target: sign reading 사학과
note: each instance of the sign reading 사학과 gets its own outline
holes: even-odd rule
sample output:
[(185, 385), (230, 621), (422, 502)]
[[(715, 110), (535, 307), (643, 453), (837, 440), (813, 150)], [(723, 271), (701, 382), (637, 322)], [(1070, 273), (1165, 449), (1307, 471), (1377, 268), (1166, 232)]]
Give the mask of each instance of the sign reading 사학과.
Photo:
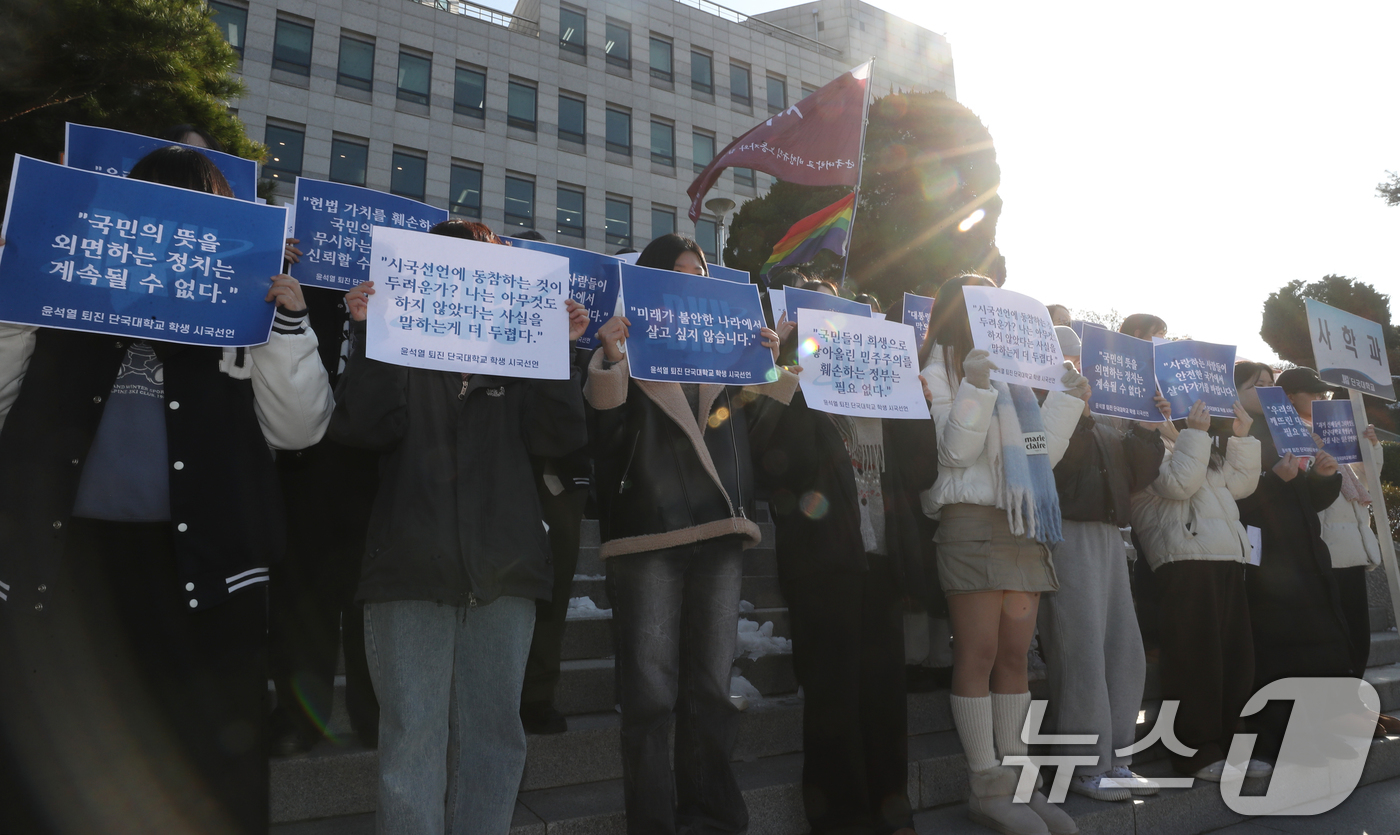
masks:
[(1305, 299), (1316, 369), (1323, 381), (1394, 402), (1397, 398), (1388, 362), (1383, 330), (1380, 324), (1312, 299)]

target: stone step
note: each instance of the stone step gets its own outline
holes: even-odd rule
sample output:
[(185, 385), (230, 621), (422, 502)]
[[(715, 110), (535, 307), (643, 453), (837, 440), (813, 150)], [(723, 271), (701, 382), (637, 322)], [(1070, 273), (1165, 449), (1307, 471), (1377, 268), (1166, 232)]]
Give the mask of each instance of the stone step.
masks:
[[(776, 575), (752, 575), (748, 571), (746, 562), (745, 576), (742, 578), (741, 599), (750, 603), (757, 608), (785, 608), (786, 604), (782, 595)], [(579, 572), (573, 581), (570, 593), (570, 598), (589, 597), (598, 608), (607, 609), (612, 605), (606, 589), (606, 581), (595, 574), (586, 574)], [(763, 552), (763, 549), (752, 549), (749, 553)]]
[[(614, 691), (614, 661), (610, 658), (562, 661), (560, 681), (556, 693), (556, 708), (567, 716), (611, 711), (616, 703)], [(755, 660), (744, 658), (736, 659), (735, 665), (748, 680), (767, 698), (795, 692), (797, 688), (790, 655), (772, 654)]]
[[(612, 622), (610, 617), (572, 618), (565, 623), (561, 657), (565, 660), (576, 660), (612, 657), (615, 653), (612, 634)], [(791, 638), (790, 623), (786, 608), (765, 608), (741, 613), (739, 617), (761, 624), (768, 622), (773, 623), (773, 636)]]
[[(599, 607), (605, 608), (606, 593), (602, 589), (605, 572), (604, 563), (598, 555), (598, 548), (594, 546), (581, 546), (575, 572), (575, 577), (570, 594), (571, 597), (591, 596)], [(744, 576), (767, 577), (775, 577), (777, 573), (777, 564), (775, 551), (770, 544), (744, 550)]]

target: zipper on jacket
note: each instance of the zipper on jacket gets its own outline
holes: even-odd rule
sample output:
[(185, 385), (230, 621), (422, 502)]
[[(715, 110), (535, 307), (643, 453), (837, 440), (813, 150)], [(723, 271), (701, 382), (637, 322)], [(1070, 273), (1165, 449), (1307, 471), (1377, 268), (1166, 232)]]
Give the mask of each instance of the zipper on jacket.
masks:
[(731, 508), (732, 515), (747, 520), (742, 494), (741, 476), (737, 451), (737, 440), (734, 428), (735, 413), (730, 398), (729, 388), (725, 387), (726, 405), (729, 410), (729, 416), (727, 420), (731, 436), (731, 450), (734, 458), (736, 482), (736, 494), (738, 498), (737, 507), (737, 513)]
[(475, 609), (478, 604), (478, 600), (475, 596), (474, 591), (469, 591), (468, 595), (469, 603), (469, 609)]
[(465, 400), (470, 379), (464, 378), (461, 384), (461, 388), (458, 395), (458, 400)]
[(630, 469), (635, 457), (636, 448), (639, 442), (640, 434), (639, 428), (634, 435), (634, 439), (624, 471), (619, 481), (618, 494), (621, 495), (625, 488), (627, 477), (630, 473)]

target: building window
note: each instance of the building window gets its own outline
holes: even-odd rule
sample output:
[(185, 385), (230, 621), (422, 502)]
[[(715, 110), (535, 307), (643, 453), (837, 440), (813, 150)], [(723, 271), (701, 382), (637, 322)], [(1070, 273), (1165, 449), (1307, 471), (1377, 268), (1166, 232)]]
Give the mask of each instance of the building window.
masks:
[(701, 172), (715, 157), (716, 149), (714, 136), (696, 132), (693, 136), (693, 167), (695, 172)]
[(649, 59), (651, 76), (670, 83), (674, 80), (673, 67), (673, 46), (671, 42), (652, 37), (650, 41), (650, 52)]
[(653, 239), (676, 231), (676, 214), (674, 210), (654, 207), (651, 211), (651, 235)]
[(802, 97), (804, 99), (815, 93), (818, 89), (804, 83), (801, 87)]
[(692, 51), (691, 56), (691, 79), (692, 87), (695, 91), (707, 94), (713, 94), (714, 90), (713, 79), (713, 58), (708, 55)]
[(424, 105), (429, 103), (431, 75), (431, 59), (401, 51), (399, 58), (398, 83), (397, 97), (401, 100)]
[(704, 253), (708, 262), (712, 263), (718, 261), (718, 236), (716, 221), (702, 217), (696, 221), (696, 240)]
[(349, 184), (363, 187), (366, 183), (367, 157), (368, 149), (367, 144), (335, 137), (332, 141), (329, 179), (333, 182)]
[(304, 142), (304, 130), (267, 124), (265, 134), (265, 143), (269, 150), (267, 160), (263, 166), (266, 175), (276, 181), (294, 184), (296, 177), (301, 174)]
[(212, 20), (220, 30), (229, 44), (241, 58), (243, 54), (247, 15), (246, 8), (211, 0), (209, 7)]
[(313, 27), (279, 18), (276, 23), (273, 57), (273, 68), (304, 76), (310, 76)]
[(535, 131), (537, 122), (537, 89), (532, 85), (510, 80), (508, 88), (508, 100), (507, 113), (509, 126)]
[(426, 174), (426, 159), (418, 154), (395, 150), (392, 156), (392, 164), (390, 193), (422, 201), (424, 197)]
[(479, 219), (481, 215), (481, 193), (482, 173), (480, 169), (459, 165), (453, 165), (450, 174), (449, 212), (454, 215)]
[(630, 28), (624, 25), (611, 22), (607, 22), (605, 28), (605, 54), (607, 63), (616, 66), (627, 68), (631, 67), (630, 48)]
[(556, 231), (558, 235), (581, 239), (585, 238), (584, 214), (585, 194), (583, 190), (561, 186), (557, 190)]
[(573, 96), (561, 94), (559, 98), (559, 139), (586, 145), (586, 104), (584, 100)]
[(608, 197), (605, 202), (605, 232), (607, 244), (623, 248), (632, 248), (632, 205), (628, 200)]
[(631, 155), (631, 116), (628, 112), (608, 107), (606, 111), (606, 150), (610, 152), (627, 155)]
[(586, 54), (586, 16), (583, 12), (561, 7), (560, 12), (560, 50), (571, 52), (581, 55)]
[(693, 136), (693, 167), (695, 172), (700, 172), (714, 159), (716, 150), (714, 136), (696, 132)]
[(486, 85), (486, 76), (484, 72), (459, 66), (455, 71), (454, 100), (454, 112), (484, 120), (484, 104)]
[(655, 121), (651, 121), (651, 159), (653, 163), (673, 167), (675, 166), (674, 133), (674, 126)]
[(535, 225), (534, 216), (535, 182), (507, 175), (505, 179), (505, 226), (533, 229)]
[(767, 97), (770, 114), (779, 112), (787, 108), (787, 87), (784, 79), (767, 76)]
[(731, 86), (731, 98), (735, 101), (747, 105), (751, 104), (751, 83), (750, 72), (748, 68), (735, 64), (731, 64), (730, 74)]
[(756, 177), (753, 169), (737, 167), (733, 169), (735, 181), (737, 185), (744, 186), (751, 188), (756, 188)]
[(337, 83), (344, 86), (369, 92), (372, 88), (375, 47), (373, 43), (341, 35)]

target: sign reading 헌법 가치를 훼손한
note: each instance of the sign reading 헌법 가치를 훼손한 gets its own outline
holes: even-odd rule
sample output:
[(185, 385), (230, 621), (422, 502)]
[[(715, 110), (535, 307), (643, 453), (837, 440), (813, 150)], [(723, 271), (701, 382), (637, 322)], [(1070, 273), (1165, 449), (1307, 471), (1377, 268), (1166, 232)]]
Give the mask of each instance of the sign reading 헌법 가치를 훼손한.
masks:
[(1304, 423), (1282, 388), (1275, 386), (1260, 386), (1256, 389), (1272, 439), (1279, 455), (1292, 454), (1298, 457), (1314, 457), (1317, 452), (1317, 446), (1312, 438), (1312, 432)]
[(1091, 387), (1090, 412), (1095, 414), (1156, 423), (1163, 419), (1154, 402), (1156, 387), (1153, 377), (1153, 343), (1097, 327), (1085, 327), (1083, 337), (1080, 366)]
[(595, 333), (614, 314), (620, 285), (620, 267), (623, 262), (617, 258), (581, 249), (545, 242), (513, 238), (506, 238), (513, 246), (567, 257), (569, 261), (571, 297), (588, 309), (590, 320), (587, 330), (576, 342), (578, 348), (590, 351), (600, 346)]
[(290, 274), (304, 285), (347, 291), (369, 278), (372, 229), (377, 226), (425, 232), (448, 217), (447, 211), (411, 199), (367, 188), (298, 177), (293, 205), (295, 238), (302, 253), (299, 261), (291, 266)]
[(995, 287), (970, 285), (963, 288), (967, 314), (975, 348), (988, 351), (998, 369), (991, 372), (992, 379), (1046, 390), (1063, 391), (1064, 360), (1051, 318), (1044, 304), (1029, 296)]
[(1380, 324), (1312, 299), (1305, 299), (1316, 369), (1323, 381), (1391, 401), (1396, 401), (1396, 392), (1389, 366), (1383, 331)]
[(1238, 396), (1233, 380), (1235, 346), (1188, 340), (1178, 340), (1154, 345), (1154, 372), (1158, 389), (1171, 404), (1171, 420), (1186, 418), (1196, 400), (1202, 400), (1213, 417), (1234, 417), (1233, 405)]
[(757, 286), (664, 270), (625, 265), (621, 268), (623, 296), (630, 325), (626, 345), (631, 377), (642, 380), (737, 385), (758, 385), (776, 381), (779, 375), (770, 350), (762, 344), (761, 329), (766, 326)]
[(929, 419), (928, 405), (922, 394), (913, 328), (906, 324), (836, 312), (801, 309), (798, 315), (798, 362), (802, 389), (807, 405), (814, 410), (850, 416), (907, 419)]
[(286, 210), (174, 187), (116, 177), (16, 156), (2, 235), (8, 243), (0, 250), (0, 321), (185, 344), (230, 347), (256, 346), (268, 340), (275, 307), (264, 299), (281, 264)]
[(1339, 464), (1361, 463), (1360, 442), (1352, 404), (1350, 400), (1330, 401), (1319, 400), (1312, 403), (1313, 432), (1321, 438), (1323, 443), (1323, 450), (1332, 455)]
[(561, 380), (570, 377), (568, 330), (569, 264), (564, 257), (502, 245), (384, 227), (374, 227), (370, 275), (376, 286), (367, 313), (367, 357), (407, 367), (524, 378)]
[(174, 145), (196, 151), (212, 161), (224, 176), (237, 199), (255, 202), (258, 166), (256, 161), (209, 149), (118, 130), (66, 123), (64, 164), (70, 167), (122, 177), (126, 177), (134, 164), (153, 150)]

